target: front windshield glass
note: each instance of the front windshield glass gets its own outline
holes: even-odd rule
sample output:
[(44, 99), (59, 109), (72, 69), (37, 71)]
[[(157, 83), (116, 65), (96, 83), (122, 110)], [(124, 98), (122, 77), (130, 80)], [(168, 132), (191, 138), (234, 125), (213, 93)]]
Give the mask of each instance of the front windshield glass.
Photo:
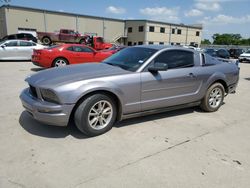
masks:
[(5, 41), (1, 41), (3, 42), (0, 42), (0, 44), (1, 46), (4, 42), (5, 44)]
[(244, 53), (250, 53), (250, 50), (248, 50)]
[(119, 67), (126, 70), (135, 72), (139, 67), (141, 67), (144, 62), (154, 54), (154, 53), (158, 50), (154, 49), (139, 47), (129, 47), (131, 48), (126, 48), (121, 51), (118, 52), (106, 59), (102, 62), (104, 63)]
[(61, 47), (63, 45), (55, 45), (47, 47), (47, 49), (52, 49)]

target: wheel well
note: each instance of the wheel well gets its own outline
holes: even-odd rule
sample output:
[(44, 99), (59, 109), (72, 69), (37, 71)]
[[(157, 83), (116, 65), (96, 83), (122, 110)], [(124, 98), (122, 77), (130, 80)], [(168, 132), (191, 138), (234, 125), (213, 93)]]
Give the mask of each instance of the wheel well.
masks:
[(109, 91), (103, 90), (97, 90), (99, 91), (94, 91), (87, 94), (81, 97), (76, 103), (70, 115), (70, 121), (73, 121), (74, 115), (75, 112), (78, 107), (82, 102), (83, 101), (89, 97), (90, 96), (96, 94), (103, 94), (108, 96), (112, 98), (112, 100), (113, 98), (118, 111), (117, 112), (117, 116), (116, 120), (118, 120), (118, 122), (121, 118), (122, 110), (122, 106), (120, 101), (118, 97), (113, 93)]
[(220, 79), (221, 80), (217, 80), (211, 84), (211, 85), (215, 83), (219, 83), (223, 85), (224, 88), (226, 93), (228, 93), (228, 87), (225, 81)]
[(45, 38), (49, 38), (50, 40), (52, 39), (48, 36), (44, 36), (43, 35), (42, 40)]
[(79, 42), (83, 41), (84, 40), (85, 42), (85, 38), (80, 38)]

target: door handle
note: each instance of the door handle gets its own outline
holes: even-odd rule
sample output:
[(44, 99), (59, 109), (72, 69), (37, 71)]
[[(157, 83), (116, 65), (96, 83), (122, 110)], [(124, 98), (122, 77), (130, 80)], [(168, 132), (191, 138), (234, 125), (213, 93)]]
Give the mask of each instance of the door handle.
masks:
[(197, 76), (195, 74), (191, 73), (190, 72), (188, 76), (192, 78), (196, 78)]

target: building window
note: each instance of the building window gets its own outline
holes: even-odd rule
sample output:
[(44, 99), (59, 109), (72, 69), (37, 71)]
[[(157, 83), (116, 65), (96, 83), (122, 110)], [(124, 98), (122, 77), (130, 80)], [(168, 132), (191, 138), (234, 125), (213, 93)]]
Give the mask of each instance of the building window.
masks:
[(147, 44), (152, 45), (155, 43), (151, 41)]
[(164, 45), (164, 42), (159, 42), (160, 45)]
[(130, 41), (128, 41), (128, 46), (132, 46), (132, 42)]
[(172, 43), (171, 41), (171, 45), (174, 45), (173, 41)]
[(149, 32), (154, 32), (154, 28), (155, 30), (154, 26), (149, 26)]
[(173, 27), (172, 32), (172, 34), (175, 34), (175, 29)]
[(181, 29), (178, 29), (177, 32), (177, 34), (181, 34)]
[(181, 43), (177, 43), (175, 44), (179, 46), (180, 44)]
[(128, 33), (132, 33), (132, 27), (129, 27), (128, 29)]
[(139, 40), (138, 45), (143, 45), (143, 43), (144, 42), (140, 41)]
[(160, 33), (165, 33), (165, 28), (163, 27), (160, 28)]
[(139, 32), (143, 32), (144, 30), (144, 26), (139, 26), (138, 30)]
[(137, 43), (135, 41), (133, 45), (137, 45)]
[(196, 31), (196, 36), (200, 36), (200, 32), (198, 31)]

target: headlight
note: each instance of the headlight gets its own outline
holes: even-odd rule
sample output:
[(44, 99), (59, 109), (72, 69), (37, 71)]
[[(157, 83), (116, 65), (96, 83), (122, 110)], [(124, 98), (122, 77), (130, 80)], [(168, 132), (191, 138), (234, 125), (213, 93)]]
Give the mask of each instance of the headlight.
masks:
[(42, 97), (45, 101), (59, 104), (60, 103), (58, 98), (57, 96), (52, 90), (48, 89), (40, 89), (41, 95)]

